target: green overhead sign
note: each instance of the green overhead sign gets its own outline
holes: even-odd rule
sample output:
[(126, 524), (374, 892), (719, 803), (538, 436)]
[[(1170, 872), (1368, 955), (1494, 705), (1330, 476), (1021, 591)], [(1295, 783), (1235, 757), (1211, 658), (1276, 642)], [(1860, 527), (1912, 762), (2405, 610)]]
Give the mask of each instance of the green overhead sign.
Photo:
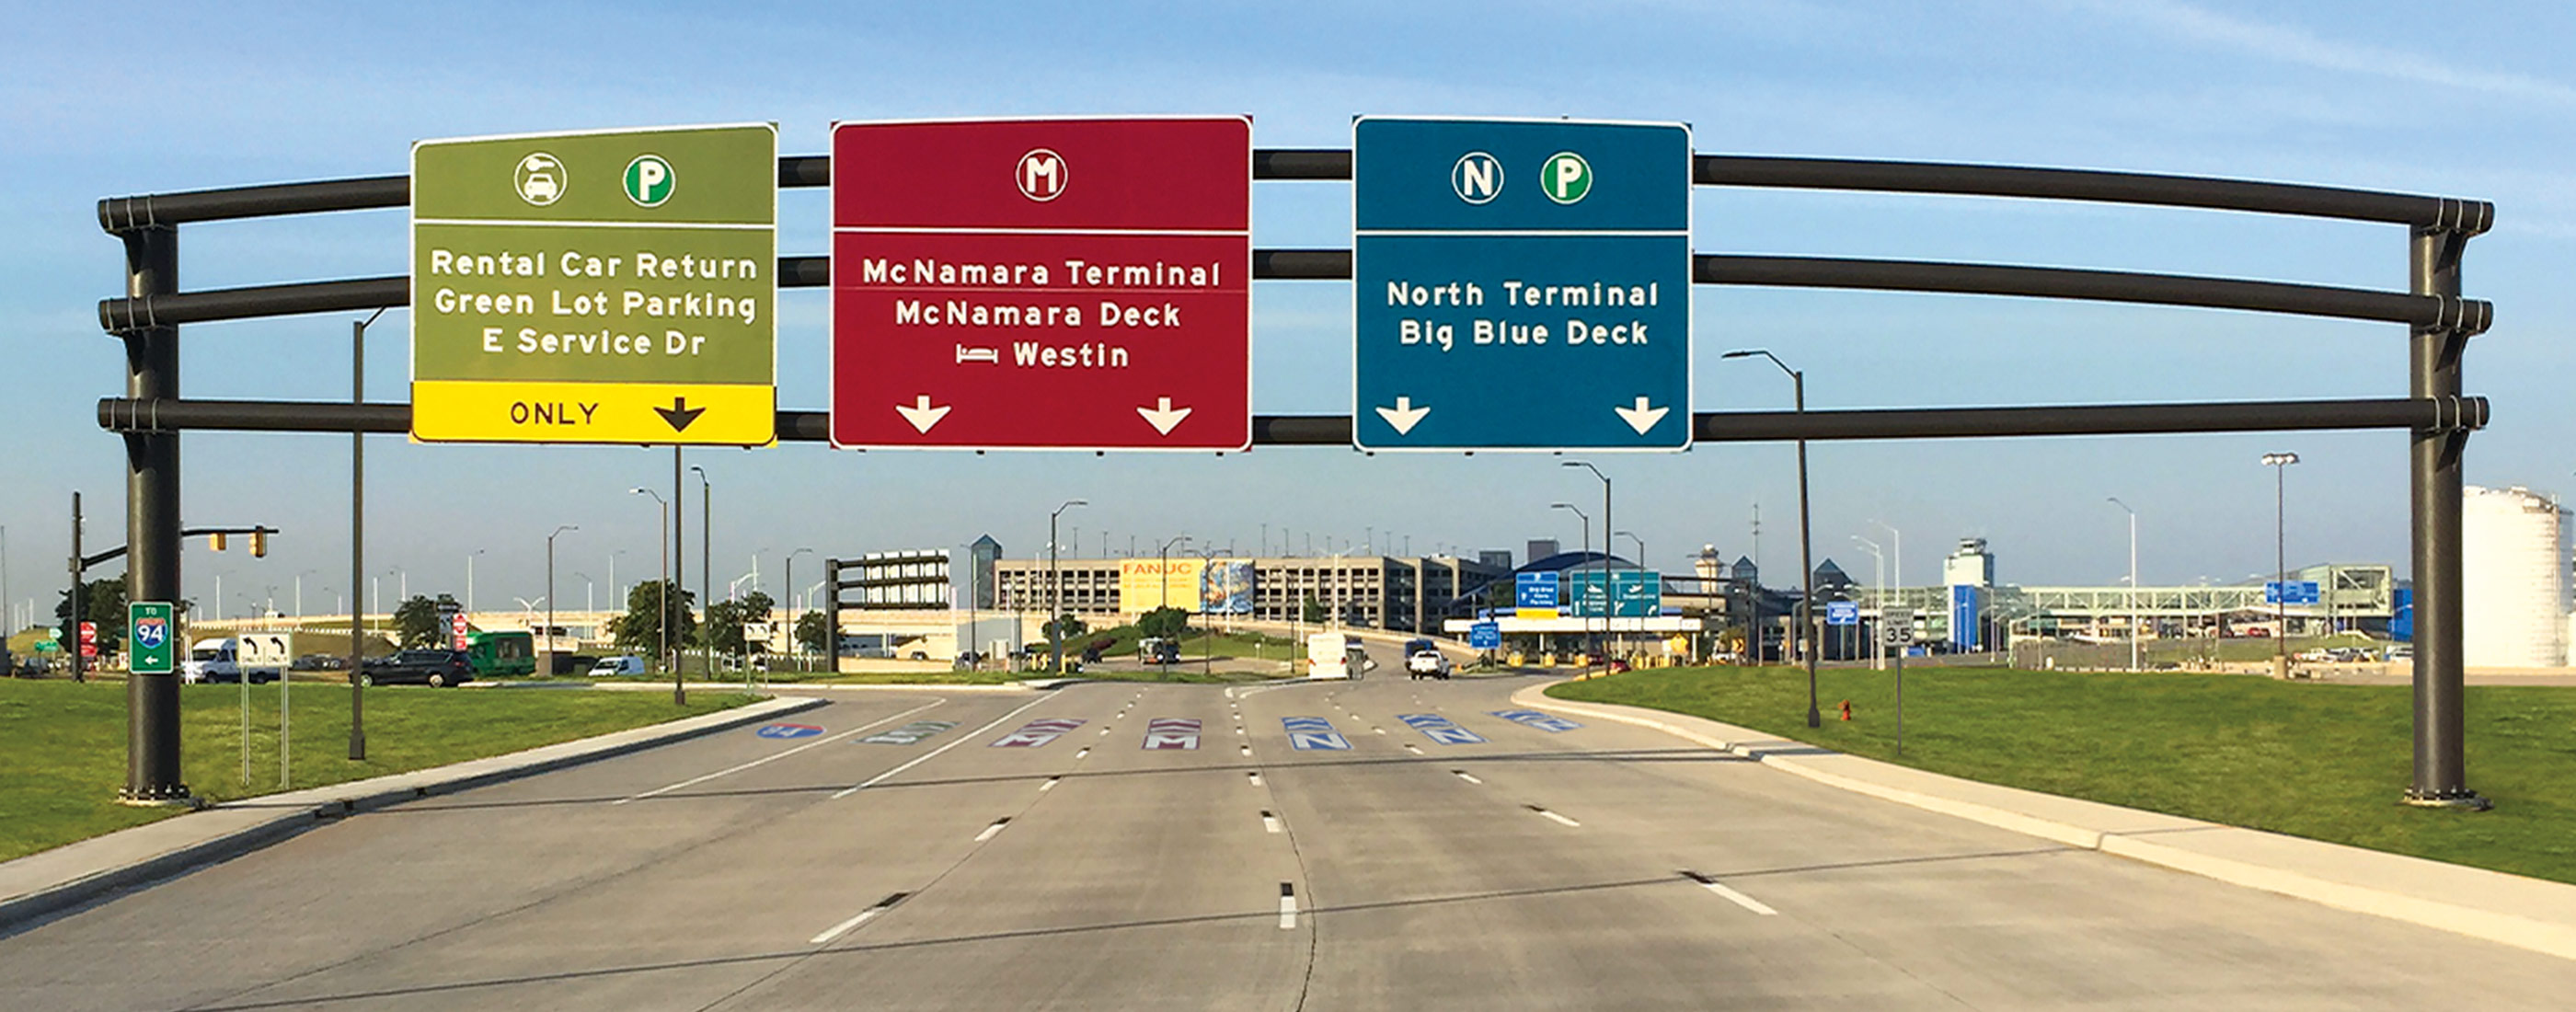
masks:
[(777, 142), (774, 124), (755, 124), (422, 141), (414, 145), (412, 183), (413, 437), (425, 441), (766, 445), (774, 440), (775, 398)]

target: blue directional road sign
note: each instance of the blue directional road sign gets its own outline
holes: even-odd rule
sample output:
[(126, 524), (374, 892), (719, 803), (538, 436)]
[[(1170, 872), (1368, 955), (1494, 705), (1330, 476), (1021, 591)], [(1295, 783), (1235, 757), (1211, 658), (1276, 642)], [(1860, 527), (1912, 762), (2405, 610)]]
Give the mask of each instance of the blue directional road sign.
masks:
[(1559, 607), (1560, 586), (1558, 574), (1554, 572), (1522, 572), (1515, 575), (1515, 603), (1517, 609), (1554, 609)]
[(1478, 650), (1492, 650), (1501, 648), (1501, 641), (1499, 623), (1494, 621), (1479, 621), (1471, 625), (1469, 631), (1469, 647)]
[(1691, 137), (1686, 124), (1361, 117), (1354, 127), (1355, 444), (1364, 450), (1591, 449), (1681, 450), (1690, 445)]
[(2284, 592), (2285, 584), (2280, 581), (2266, 581), (2265, 586), (2265, 604), (2315, 605), (2320, 602), (2320, 587), (2317, 581), (2292, 581), (2286, 584), (2286, 596)]
[(1829, 601), (1826, 608), (1826, 623), (1831, 626), (1852, 626), (1859, 624), (1859, 606), (1857, 602), (1849, 601)]

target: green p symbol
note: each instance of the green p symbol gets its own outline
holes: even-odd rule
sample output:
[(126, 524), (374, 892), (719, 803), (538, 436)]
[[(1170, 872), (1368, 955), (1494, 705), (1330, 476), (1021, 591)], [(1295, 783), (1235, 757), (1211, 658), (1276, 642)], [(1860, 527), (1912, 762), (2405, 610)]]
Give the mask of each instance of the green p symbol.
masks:
[(1551, 200), (1562, 205), (1574, 204), (1586, 196), (1593, 182), (1593, 175), (1588, 163), (1578, 154), (1571, 152), (1560, 152), (1549, 157), (1541, 170), (1540, 179), (1542, 189)]
[(663, 204), (671, 196), (675, 183), (675, 176), (668, 162), (656, 155), (647, 154), (636, 157), (625, 169), (623, 183), (625, 194), (638, 206), (650, 208)]

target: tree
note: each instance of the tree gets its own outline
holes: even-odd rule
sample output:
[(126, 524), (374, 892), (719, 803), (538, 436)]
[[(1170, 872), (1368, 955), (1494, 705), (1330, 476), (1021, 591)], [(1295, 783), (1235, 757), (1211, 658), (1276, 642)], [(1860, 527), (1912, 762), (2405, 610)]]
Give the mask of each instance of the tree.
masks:
[(1324, 606), (1312, 593), (1307, 593), (1304, 598), (1301, 607), (1302, 621), (1309, 624), (1322, 624), (1326, 619), (1326, 612)]
[(830, 620), (825, 612), (818, 610), (809, 610), (798, 619), (794, 633), (796, 641), (807, 651), (828, 656), (834, 655), (833, 644), (829, 643), (830, 631)]
[(410, 649), (439, 646), (448, 632), (442, 619), (441, 600), (434, 600), (426, 596), (416, 595), (399, 605), (393, 616), (396, 640), (401, 648)]
[(1046, 625), (1043, 631), (1050, 641), (1067, 640), (1084, 635), (1090, 629), (1084, 620), (1072, 614), (1064, 614)]
[[(82, 620), (94, 623), (97, 630), (95, 642), (99, 654), (104, 657), (115, 652), (123, 640), (127, 618), (126, 578), (120, 576), (82, 582)], [(71, 627), (72, 599), (70, 590), (63, 590), (54, 615), (64, 628), (61, 639), (67, 650), (77, 648), (77, 629)], [(178, 610), (184, 611), (184, 602)]]
[(1177, 607), (1162, 606), (1145, 613), (1138, 618), (1136, 625), (1144, 636), (1178, 639), (1187, 631), (1189, 613)]
[[(626, 613), (616, 621), (615, 638), (621, 646), (634, 650), (651, 651), (665, 644), (675, 650), (686, 647), (697, 626), (691, 610), (694, 599), (693, 592), (672, 588), (665, 597), (665, 581), (647, 581), (636, 584), (630, 591)], [(666, 626), (672, 634), (665, 642), (661, 635)]]

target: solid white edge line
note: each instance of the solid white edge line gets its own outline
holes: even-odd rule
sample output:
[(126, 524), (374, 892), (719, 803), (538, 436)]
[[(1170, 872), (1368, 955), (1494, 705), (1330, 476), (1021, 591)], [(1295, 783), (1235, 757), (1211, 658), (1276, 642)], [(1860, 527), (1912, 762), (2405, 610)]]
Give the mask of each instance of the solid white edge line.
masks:
[(809, 944), (817, 945), (826, 944), (841, 935), (860, 926), (883, 912), (884, 908), (873, 906), (811, 938)]
[(920, 707), (902, 712), (839, 735), (824, 738), (725, 769), (618, 800), (611, 804), (622, 805), (634, 801), (655, 796), (742, 771), (816, 747), (853, 736), (945, 703), (942, 697)]
[(1706, 889), (1758, 915), (1769, 916), (1777, 916), (1777, 910), (1727, 886), (1712, 881), (1699, 883)]
[(838, 800), (877, 784), (941, 754), (947, 750), (981, 735), (992, 728), (1026, 710), (1053, 699), (1052, 694), (1047, 694), (1011, 710), (980, 727), (930, 752), (877, 775), (858, 784), (831, 795), (831, 800)]

